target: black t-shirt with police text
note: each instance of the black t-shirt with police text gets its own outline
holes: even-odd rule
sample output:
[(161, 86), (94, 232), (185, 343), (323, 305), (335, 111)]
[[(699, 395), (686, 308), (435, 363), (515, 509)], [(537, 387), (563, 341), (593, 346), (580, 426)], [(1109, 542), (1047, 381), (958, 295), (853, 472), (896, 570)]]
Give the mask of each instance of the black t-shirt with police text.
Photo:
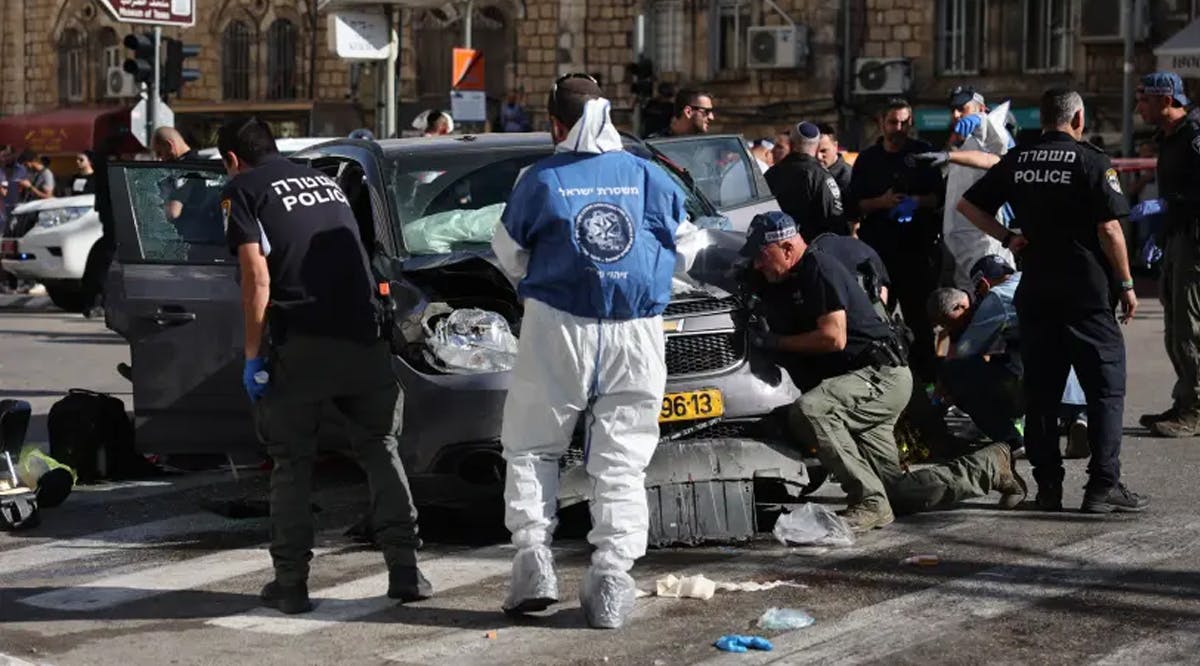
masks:
[(270, 305), (281, 319), (287, 335), (300, 334), (371, 342), (378, 338), (374, 283), (355, 218), (345, 196), (334, 180), (315, 170), (278, 157), (267, 159), (257, 167), (234, 177), (226, 186), (221, 201), (229, 250), (236, 255), (242, 244), (255, 243), (261, 244), (271, 274)]
[(1108, 156), (1090, 144), (1078, 142), (1065, 132), (1045, 132), (1039, 141), (1012, 149), (964, 194), (964, 198), (992, 215), (1007, 201), (1015, 214), (1012, 226), (1020, 228), (1029, 242), (1020, 255), (1023, 274), (1016, 296), (1016, 303), (1050, 312), (1113, 310), (1118, 291), (1113, 272), (1099, 242), (1098, 224), (1128, 216), (1129, 206)]
[(807, 251), (782, 282), (768, 285), (763, 289), (763, 303), (771, 331), (782, 336), (816, 330), (818, 318), (836, 311), (845, 311), (847, 327), (847, 345), (842, 351), (816, 355), (783, 352), (781, 361), (798, 387), (806, 391), (823, 379), (844, 374), (869, 365), (865, 357), (872, 342), (890, 340), (893, 334), (888, 324), (881, 320), (857, 280), (838, 260), (823, 252)]

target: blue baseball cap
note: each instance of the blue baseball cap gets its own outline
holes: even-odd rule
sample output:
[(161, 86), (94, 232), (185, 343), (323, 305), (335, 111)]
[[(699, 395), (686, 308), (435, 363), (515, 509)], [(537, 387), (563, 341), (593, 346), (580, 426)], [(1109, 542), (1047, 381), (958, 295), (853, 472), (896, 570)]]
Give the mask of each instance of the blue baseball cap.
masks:
[(972, 283), (978, 283), (983, 280), (993, 283), (1001, 280), (1015, 273), (1016, 269), (1002, 256), (993, 254), (982, 257), (973, 264), (970, 270), (970, 278)]
[(1183, 81), (1177, 73), (1171, 72), (1155, 72), (1143, 76), (1138, 91), (1148, 95), (1159, 95), (1171, 97), (1182, 106), (1187, 107), (1190, 103), (1184, 91)]
[(741, 256), (751, 258), (757, 256), (763, 247), (769, 244), (798, 237), (799, 233), (795, 223), (792, 217), (780, 211), (771, 211), (764, 213), (760, 213), (753, 218), (747, 230), (746, 242), (740, 251)]

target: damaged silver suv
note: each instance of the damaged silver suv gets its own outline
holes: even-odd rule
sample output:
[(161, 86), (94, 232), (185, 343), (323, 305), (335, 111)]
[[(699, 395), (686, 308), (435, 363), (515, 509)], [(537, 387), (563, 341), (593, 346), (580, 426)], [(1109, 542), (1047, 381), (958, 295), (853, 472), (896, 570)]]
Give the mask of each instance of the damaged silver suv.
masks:
[[(397, 299), (394, 368), (406, 392), (401, 452), (419, 504), (458, 507), (500, 499), (504, 468), (499, 443), (501, 413), (523, 312), (514, 286), (496, 265), (489, 242), (515, 179), (523, 168), (552, 152), (547, 134), (498, 134), (435, 139), (406, 139), (375, 142), (336, 140), (293, 155), (336, 179), (347, 194), (373, 258), (406, 285)], [(755, 534), (764, 506), (794, 497), (821, 482), (816, 473), (810, 482), (801, 447), (788, 440), (780, 410), (799, 395), (785, 372), (747, 346), (743, 308), (732, 268), (743, 234), (714, 230), (730, 223), (692, 183), (687, 174), (649, 146), (627, 138), (627, 148), (655, 161), (689, 191), (688, 215), (701, 229), (682, 237), (673, 298), (664, 315), (669, 379), (660, 417), (662, 438), (646, 476), (652, 519), (650, 542), (658, 544), (745, 539)], [(107, 321), (131, 346), (136, 445), (142, 452), (195, 453), (253, 449), (256, 437), (241, 384), (241, 314), (235, 262), (226, 249), (217, 199), (226, 179), (219, 165), (141, 163), (111, 166), (118, 252), (108, 283)], [(587, 500), (580, 447), (564, 457), (560, 507)], [(190, 197), (180, 218), (168, 221), (163, 204), (178, 189)]]

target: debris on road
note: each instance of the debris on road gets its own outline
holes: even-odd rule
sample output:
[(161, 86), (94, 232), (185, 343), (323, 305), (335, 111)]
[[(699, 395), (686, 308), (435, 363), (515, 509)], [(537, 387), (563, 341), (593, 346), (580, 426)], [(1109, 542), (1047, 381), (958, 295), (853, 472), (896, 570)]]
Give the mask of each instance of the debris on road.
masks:
[(940, 563), (940, 559), (938, 555), (934, 554), (920, 554), (907, 557), (900, 561), (900, 565), (917, 566), (935, 566)]
[(777, 580), (768, 582), (747, 581), (743, 582), (727, 582), (713, 581), (702, 574), (680, 577), (670, 574), (656, 581), (654, 594), (639, 590), (639, 596), (654, 596), (670, 598), (691, 598), (709, 601), (718, 592), (754, 592), (765, 591), (781, 587), (792, 587), (806, 589), (808, 586), (792, 581)]
[(744, 653), (751, 649), (766, 651), (773, 651), (773, 646), (767, 639), (758, 636), (736, 635), (726, 635), (719, 638), (714, 644), (715, 647), (723, 651), (735, 653)]
[(798, 609), (771, 607), (766, 610), (757, 621), (757, 626), (762, 629), (770, 631), (784, 631), (798, 629), (810, 626), (815, 623), (815, 619), (805, 611)]
[(779, 517), (773, 531), (775, 537), (782, 545), (835, 546), (847, 547), (854, 545), (854, 537), (852, 531), (841, 518), (824, 506), (812, 503), (806, 503)]

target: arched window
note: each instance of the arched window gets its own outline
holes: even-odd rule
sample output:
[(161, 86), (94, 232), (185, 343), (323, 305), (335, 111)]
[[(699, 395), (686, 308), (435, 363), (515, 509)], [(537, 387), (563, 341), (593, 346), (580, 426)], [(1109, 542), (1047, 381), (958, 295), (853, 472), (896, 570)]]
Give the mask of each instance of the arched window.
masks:
[(270, 25), (267, 36), (267, 98), (272, 100), (293, 99), (297, 96), (297, 29), (291, 21), (279, 18)]
[(57, 47), (58, 63), (59, 97), (60, 103), (82, 102), (85, 98), (85, 73), (86, 63), (84, 38), (82, 32), (73, 28), (63, 31)]
[(245, 21), (233, 20), (223, 30), (221, 47), (222, 61), (222, 92), (224, 100), (247, 100), (251, 98), (250, 84), (252, 72), (250, 58), (252, 38), (251, 28)]

